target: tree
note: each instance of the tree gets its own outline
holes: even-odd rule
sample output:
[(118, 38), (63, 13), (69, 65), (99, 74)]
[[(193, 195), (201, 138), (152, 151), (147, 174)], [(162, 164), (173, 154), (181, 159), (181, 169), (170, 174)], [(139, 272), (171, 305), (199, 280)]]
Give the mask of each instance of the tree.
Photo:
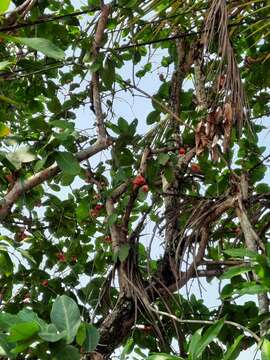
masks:
[[(255, 344), (264, 359), (270, 359), (270, 344), (268, 338), (270, 271), (269, 252), (269, 201), (270, 193), (265, 134), (269, 127), (263, 116), (269, 115), (270, 60), (269, 51), (269, 6), (266, 1), (213, 1), (121, 0), (105, 4), (101, 1), (89, 0), (87, 5), (69, 1), (1, 0), (0, 55), (0, 138), (1, 142), (0, 203), (1, 234), (0, 245), (0, 293), (1, 297), (0, 328), (0, 352), (3, 359), (109, 359), (115, 351), (117, 358), (159, 360), (188, 359), (237, 359), (240, 352)], [(182, 291), (203, 278), (221, 288), (217, 308), (209, 309), (200, 297)], [(125, 115), (117, 99), (124, 99), (151, 109), (147, 115), (140, 110), (138, 119)], [(253, 295), (254, 301), (235, 302), (238, 298), (248, 294)]]

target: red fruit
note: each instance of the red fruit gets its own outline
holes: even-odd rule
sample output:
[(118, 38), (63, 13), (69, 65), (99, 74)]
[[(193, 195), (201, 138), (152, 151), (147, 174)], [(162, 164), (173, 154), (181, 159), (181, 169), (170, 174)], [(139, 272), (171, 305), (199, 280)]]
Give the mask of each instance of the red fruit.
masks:
[(47, 279), (45, 280), (43, 280), (41, 284), (45, 287), (47, 287), (49, 283)]
[(152, 326), (148, 325), (144, 325), (144, 326), (143, 330), (142, 328), (143, 332), (148, 333), (152, 331)]
[(66, 262), (66, 257), (63, 252), (59, 252), (61, 253), (57, 253), (56, 256), (60, 263), (61, 262)]
[(218, 84), (219, 90), (223, 89), (224, 87), (226, 78), (225, 75), (220, 75), (219, 79), (218, 80)]
[(13, 183), (14, 182), (13, 175), (11, 174), (7, 174), (9, 175), (5, 175), (6, 180), (10, 183)]
[(71, 257), (71, 261), (74, 263), (78, 262), (77, 261), (77, 257), (78, 256), (74, 255)]
[(149, 191), (149, 188), (147, 184), (142, 186), (142, 191), (146, 193)]
[(100, 210), (103, 208), (103, 205), (99, 204), (97, 204), (94, 209), (95, 210), (99, 211)]
[(23, 229), (21, 232), (17, 233), (17, 241), (20, 242), (27, 238), (28, 236), (24, 231)]
[(242, 234), (241, 233), (241, 228), (237, 227), (238, 228), (235, 228), (234, 232), (238, 235)]
[(185, 155), (186, 151), (185, 148), (181, 147), (179, 149), (179, 155), (181, 156)]
[(133, 181), (133, 188), (138, 187), (140, 187), (146, 184), (146, 180), (145, 179), (142, 175), (139, 175), (135, 177)]
[(89, 215), (92, 217), (97, 217), (99, 214), (99, 210), (98, 210), (93, 209), (89, 211)]
[(112, 241), (112, 239), (110, 235), (104, 237), (104, 242), (107, 243), (111, 243)]
[(201, 173), (201, 169), (199, 165), (195, 163), (192, 163), (191, 166), (191, 171), (194, 173)]

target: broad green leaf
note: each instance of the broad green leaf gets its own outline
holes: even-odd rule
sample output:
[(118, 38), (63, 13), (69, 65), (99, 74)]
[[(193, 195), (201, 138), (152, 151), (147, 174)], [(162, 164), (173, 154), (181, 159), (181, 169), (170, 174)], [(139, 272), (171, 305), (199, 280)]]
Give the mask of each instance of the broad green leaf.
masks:
[(18, 354), (28, 349), (30, 346), (35, 340), (34, 338), (31, 338), (27, 340), (23, 340), (16, 343), (16, 345), (11, 351), (12, 354)]
[(11, 314), (2, 312), (0, 314), (0, 329), (2, 330), (6, 330), (12, 326), (21, 322), (22, 322), (18, 315)]
[(13, 272), (13, 264), (8, 253), (6, 252), (0, 252), (0, 272), (1, 274), (5, 274), (5, 276), (10, 276)]
[(121, 354), (120, 360), (124, 360), (126, 359), (126, 355), (130, 354), (134, 347), (135, 343), (134, 344), (134, 340), (133, 338), (129, 338), (126, 343)]
[(269, 289), (267, 286), (258, 284), (254, 283), (256, 282), (251, 282), (249, 283), (243, 284), (240, 289), (235, 289), (235, 292), (239, 294), (240, 295), (245, 295), (250, 294), (248, 295), (260, 294), (269, 291)]
[(81, 323), (76, 335), (76, 340), (77, 344), (80, 344), (78, 345), (82, 346), (86, 338), (86, 325), (85, 323)]
[(230, 284), (226, 284), (223, 288), (221, 292), (221, 298), (224, 299), (231, 297), (233, 293), (234, 289), (232, 285)]
[(8, 9), (10, 5), (11, 1), (12, 0), (1, 0), (0, 3), (0, 14), (1, 14), (5, 13)]
[(159, 164), (164, 165), (162, 166), (166, 165), (166, 164), (168, 161), (170, 157), (168, 154), (162, 153), (160, 155), (159, 153), (158, 160)]
[(225, 253), (230, 256), (235, 257), (243, 257), (256, 258), (257, 254), (257, 253), (247, 249), (241, 248), (237, 249), (230, 249), (224, 250)]
[(233, 360), (237, 359), (238, 356), (240, 351), (241, 351), (240, 344), (241, 340), (243, 339), (244, 335), (241, 335), (237, 337), (234, 342), (226, 352), (224, 355), (222, 360)]
[(230, 268), (221, 275), (220, 279), (229, 279), (240, 274), (250, 271), (253, 268), (249, 265), (242, 265), (238, 266), (235, 266)]
[(184, 360), (183, 358), (168, 354), (162, 353), (154, 353), (152, 354), (145, 359), (147, 360)]
[(17, 150), (6, 154), (6, 158), (13, 164), (15, 168), (19, 170), (21, 167), (23, 163), (25, 163), (32, 162), (36, 157), (29, 151), (29, 147), (22, 147)]
[(56, 160), (59, 166), (64, 173), (71, 175), (77, 175), (80, 173), (81, 169), (79, 163), (72, 153), (68, 152), (58, 152), (56, 156)]
[(77, 332), (81, 322), (79, 309), (77, 305), (74, 300), (65, 295), (57, 297), (53, 305), (50, 316), (52, 322), (56, 327), (59, 332), (66, 331), (66, 336), (65, 338), (67, 343), (71, 343), (73, 340)]
[(128, 244), (123, 244), (120, 248), (118, 253), (118, 257), (121, 262), (125, 261), (128, 256), (130, 248), (130, 245)]
[(216, 338), (222, 328), (224, 324), (224, 320), (222, 319), (221, 319), (214, 324), (208, 328), (202, 336), (201, 340), (198, 342), (198, 346), (196, 352), (195, 350), (194, 359), (195, 360), (197, 356), (199, 358), (208, 345)]
[(3, 71), (7, 69), (12, 63), (13, 62), (7, 61), (0, 61), (0, 71)]
[(119, 117), (118, 122), (118, 127), (121, 133), (123, 134), (127, 134), (129, 131), (129, 126), (128, 122), (124, 119), (125, 118)]
[(269, 360), (270, 358), (270, 341), (267, 339), (263, 339), (262, 350), (262, 360)]
[(30, 338), (37, 334), (40, 329), (40, 326), (35, 321), (31, 321), (29, 322), (24, 322), (17, 324), (13, 325), (10, 329), (10, 334), (8, 338), (10, 342), (15, 342), (29, 339)]
[(9, 135), (10, 133), (10, 128), (8, 127), (4, 124), (0, 122), (0, 137), (5, 137)]
[(49, 342), (54, 342), (58, 341), (66, 336), (66, 331), (58, 332), (56, 327), (54, 324), (50, 324), (46, 326), (48, 327), (43, 328), (43, 330), (38, 333), (39, 337), (43, 340)]
[(196, 354), (198, 347), (199, 344), (202, 338), (201, 334), (203, 329), (201, 328), (196, 331), (192, 337), (189, 345), (188, 352), (191, 356), (192, 360), (195, 353)]
[(84, 342), (83, 343), (83, 348), (84, 348), (86, 352), (90, 352), (95, 350), (95, 349), (98, 344), (100, 336), (99, 335), (98, 331), (93, 325), (89, 324), (85, 324), (86, 333), (86, 337)]
[(21, 310), (20, 310), (18, 314), (16, 315), (24, 322), (30, 322), (34, 321), (40, 326), (41, 330), (42, 328), (47, 326), (46, 322), (38, 317), (38, 315), (32, 310), (26, 308)]
[(3, 95), (0, 95), (0, 101), (6, 102), (7, 103), (13, 105), (19, 106), (19, 103), (8, 97)]
[(55, 45), (49, 40), (44, 38), (34, 37), (36, 38), (14, 37), (9, 37), (11, 36), (7, 37), (14, 42), (23, 44), (37, 51), (41, 52), (45, 55), (51, 58), (58, 60), (62, 60), (66, 57), (64, 51)]
[(22, 255), (22, 256), (26, 258), (30, 263), (35, 264), (36, 264), (36, 263), (35, 259), (31, 256), (27, 250), (24, 250), (19, 248), (17, 249)]
[(153, 124), (153, 123), (161, 121), (160, 120), (160, 112), (156, 110), (155, 110), (151, 112), (150, 112), (146, 119), (146, 123), (149, 125)]
[(80, 354), (78, 349), (73, 346), (69, 345), (65, 345), (67, 346), (62, 347), (57, 350), (57, 352), (53, 352), (52, 356), (52, 360), (80, 360)]
[(0, 334), (0, 356), (4, 356), (7, 357), (7, 355), (9, 359), (11, 359), (15, 358), (16, 355), (15, 355), (10, 352), (14, 349), (15, 345), (14, 343), (10, 343), (8, 340), (8, 335), (6, 334)]

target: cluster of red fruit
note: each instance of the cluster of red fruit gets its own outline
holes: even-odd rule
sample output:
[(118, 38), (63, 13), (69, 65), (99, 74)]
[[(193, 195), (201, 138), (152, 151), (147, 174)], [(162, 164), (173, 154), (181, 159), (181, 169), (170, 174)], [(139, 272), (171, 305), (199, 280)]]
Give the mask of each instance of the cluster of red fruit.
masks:
[[(58, 260), (58, 261), (63, 263), (67, 261), (66, 255), (62, 252), (60, 252), (56, 254), (56, 256)], [(78, 262), (77, 261), (77, 256), (75, 255), (74, 254), (71, 258), (71, 262), (74, 263)]]
[(103, 205), (99, 204), (98, 204), (92, 209), (91, 209), (89, 213), (91, 217), (98, 217), (99, 214), (101, 209), (103, 208)]
[(112, 239), (110, 235), (108, 235), (104, 237), (103, 240), (105, 243), (110, 243), (108, 244), (112, 243)]
[(180, 147), (178, 152), (180, 156), (184, 156), (186, 153), (186, 151), (184, 147)]
[(149, 191), (149, 188), (145, 179), (142, 175), (137, 175), (133, 180), (133, 190), (137, 189), (137, 188), (141, 187), (143, 192), (145, 192), (145, 193)]

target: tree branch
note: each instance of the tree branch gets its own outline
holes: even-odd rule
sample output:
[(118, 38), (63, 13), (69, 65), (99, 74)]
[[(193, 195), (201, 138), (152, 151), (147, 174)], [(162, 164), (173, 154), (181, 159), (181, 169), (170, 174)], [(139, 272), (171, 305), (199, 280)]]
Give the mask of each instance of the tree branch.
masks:
[[(97, 130), (99, 138), (106, 138), (107, 136), (106, 128), (104, 124), (104, 116), (102, 110), (101, 100), (99, 88), (99, 75), (98, 71), (94, 71), (92, 75), (92, 81), (93, 103), (94, 111), (96, 116)], [(92, 50), (93, 58), (93, 63), (96, 62), (99, 54), (99, 50), (101, 46), (104, 33), (107, 23), (111, 8), (109, 5), (104, 5), (102, 8), (101, 15), (97, 27), (95, 36)]]
[[(21, 195), (35, 187), (50, 179), (54, 176), (61, 171), (58, 165), (56, 163), (41, 171), (36, 174), (25, 180), (18, 179), (15, 183), (13, 187), (0, 202), (0, 220), (4, 219), (10, 212), (13, 205), (14, 205)], [(97, 140), (97, 142), (91, 146), (84, 150), (77, 153), (76, 156), (77, 160), (80, 162), (86, 159), (107, 148), (111, 145), (111, 141), (105, 141)]]

